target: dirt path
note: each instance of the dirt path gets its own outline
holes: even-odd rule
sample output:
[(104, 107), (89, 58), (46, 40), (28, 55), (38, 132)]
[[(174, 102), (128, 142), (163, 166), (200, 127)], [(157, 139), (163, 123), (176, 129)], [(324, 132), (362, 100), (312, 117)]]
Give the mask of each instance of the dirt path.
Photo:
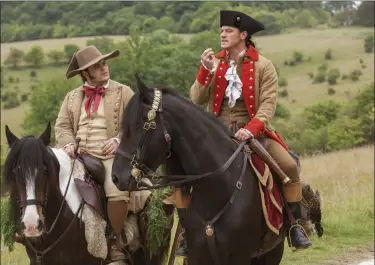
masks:
[(369, 245), (367, 246), (359, 247), (357, 248), (349, 249), (345, 254), (338, 256), (333, 260), (326, 261), (321, 263), (320, 265), (374, 265), (374, 247), (373, 245)]

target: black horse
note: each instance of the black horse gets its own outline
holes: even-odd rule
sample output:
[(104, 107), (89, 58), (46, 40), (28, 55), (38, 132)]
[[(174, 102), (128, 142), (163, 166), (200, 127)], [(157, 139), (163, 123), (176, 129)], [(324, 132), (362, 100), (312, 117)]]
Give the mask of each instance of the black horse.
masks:
[[(192, 196), (191, 206), (185, 211), (179, 211), (180, 221), (185, 229), (189, 252), (188, 259), (190, 265), (210, 265), (214, 264), (231, 265), (257, 264), (274, 265), (281, 263), (284, 249), (284, 232), (274, 239), (272, 247), (262, 252), (263, 240), (267, 230), (262, 212), (260, 193), (256, 176), (248, 165), (246, 156), (242, 150), (243, 144), (238, 147), (232, 140), (228, 131), (218, 119), (170, 89), (163, 86), (147, 86), (137, 77), (139, 92), (133, 96), (126, 109), (122, 125), (123, 129), (122, 139), (113, 164), (113, 181), (120, 190), (131, 190), (143, 188), (142, 178), (149, 177), (154, 179), (161, 177), (159, 184), (147, 188), (157, 188), (168, 185), (187, 184)], [(168, 175), (163, 177), (157, 175), (154, 170), (161, 164), (165, 164)]]
[[(84, 223), (80, 221), (80, 213), (82, 208), (80, 199), (73, 199), (75, 188), (71, 187), (64, 198), (65, 190), (62, 185), (68, 185), (68, 179), (62, 179), (63, 172), (71, 172), (72, 160), (60, 149), (50, 148), (51, 127), (49, 123), (43, 133), (39, 136), (27, 136), (19, 139), (6, 127), (6, 134), (10, 150), (5, 162), (3, 174), (6, 185), (10, 190), (10, 194), (13, 216), (13, 224), (18, 234), (23, 236), (16, 241), (25, 246), (31, 265), (80, 265), (85, 264), (96, 265), (105, 264), (102, 259), (96, 258), (88, 252), (85, 231)], [(137, 264), (156, 264), (161, 265), (160, 255), (155, 255), (150, 262), (148, 249), (139, 248), (132, 256), (132, 260)], [(69, 185), (74, 186), (74, 182), (72, 179)], [(121, 261), (111, 264), (123, 264)], [(161, 254), (164, 249), (160, 249)]]

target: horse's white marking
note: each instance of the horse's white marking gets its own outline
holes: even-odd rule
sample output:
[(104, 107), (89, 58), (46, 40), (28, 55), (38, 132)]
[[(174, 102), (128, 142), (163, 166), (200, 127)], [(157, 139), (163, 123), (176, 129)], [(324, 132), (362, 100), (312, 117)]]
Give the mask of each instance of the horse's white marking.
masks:
[[(25, 209), (24, 215), (22, 219), (22, 223), (23, 222), (25, 226), (25, 230), (24, 232), (26, 237), (33, 237), (41, 235), (37, 228), (40, 218), (38, 214), (36, 205), (28, 205)], [(26, 179), (26, 194), (27, 200), (32, 200), (36, 199), (35, 192), (35, 179), (37, 175), (37, 170), (36, 168), (34, 173), (30, 172), (29, 171), (30, 176)]]
[[(71, 179), (65, 200), (72, 211), (74, 215), (78, 210), (82, 198), (78, 192), (75, 184), (74, 179), (78, 177), (83, 179), (84, 173), (83, 165), (77, 160), (75, 163), (74, 171)], [(67, 187), (72, 169), (73, 161), (65, 152), (61, 149), (52, 148), (52, 150), (56, 156), (59, 162), (60, 166), (59, 179), (59, 183), (61, 194), (64, 195)], [(79, 214), (78, 217), (81, 218), (81, 214)]]

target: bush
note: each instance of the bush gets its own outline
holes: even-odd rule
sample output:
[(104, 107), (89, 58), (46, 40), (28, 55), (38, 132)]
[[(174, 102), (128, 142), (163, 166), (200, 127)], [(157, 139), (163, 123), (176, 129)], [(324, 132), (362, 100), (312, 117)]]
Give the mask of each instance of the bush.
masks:
[(296, 100), (294, 99), (290, 102), (295, 103), (296, 103)]
[(364, 69), (368, 67), (364, 64), (361, 64), (361, 68)]
[(311, 72), (309, 72), (308, 75), (310, 78), (311, 79), (313, 79), (314, 78), (314, 74)]
[(328, 84), (333, 85), (337, 84), (337, 80), (340, 76), (340, 71), (337, 69), (330, 69), (327, 75), (327, 78)]
[(286, 89), (282, 90), (280, 93), (279, 91), (279, 96), (283, 98), (284, 97), (288, 97), (288, 91), (289, 90)]
[(303, 54), (302, 52), (294, 51), (293, 56), (294, 61), (297, 63), (301, 63), (303, 60)]
[(350, 77), (346, 74), (345, 74), (342, 76), (342, 80), (345, 80), (349, 78)]
[(35, 70), (31, 70), (30, 73), (30, 77), (32, 78), (36, 78), (37, 74)]
[(321, 71), (326, 72), (328, 68), (328, 66), (325, 62), (324, 64), (322, 64), (318, 67), (318, 71)]
[(10, 83), (12, 83), (16, 80), (12, 77), (14, 76), (9, 76), (8, 81)]
[(372, 35), (368, 35), (364, 40), (364, 49), (366, 53), (372, 53), (374, 48), (374, 36)]
[(315, 75), (313, 80), (313, 84), (320, 83), (321, 83), (325, 82), (326, 78), (326, 74), (325, 71), (319, 70), (316, 75)]
[(332, 95), (335, 94), (336, 90), (335, 92), (335, 89), (330, 87), (329, 89), (328, 87), (328, 95)]
[(362, 58), (359, 59), (360, 64), (363, 64), (364, 62)]
[(288, 84), (288, 80), (287, 82), (286, 78), (283, 77), (279, 79), (278, 82), (279, 86), (282, 87), (286, 87)]
[(329, 48), (325, 53), (325, 58), (324, 56), (325, 60), (332, 60), (333, 56), (332, 58), (332, 50)]
[(275, 115), (275, 117), (278, 117), (279, 118), (288, 120), (290, 117), (290, 112), (286, 107), (279, 103), (277, 103)]
[(5, 109), (9, 109), (17, 107), (20, 105), (20, 102), (17, 97), (11, 97), (3, 104), (3, 108)]
[(358, 81), (360, 76), (362, 75), (362, 71), (360, 70), (355, 70), (351, 72), (350, 75), (349, 75), (352, 81)]
[(21, 101), (24, 102), (28, 100), (29, 93), (25, 93), (21, 95)]
[(287, 60), (285, 60), (284, 63), (285, 66), (288, 66), (289, 65), (289, 61)]

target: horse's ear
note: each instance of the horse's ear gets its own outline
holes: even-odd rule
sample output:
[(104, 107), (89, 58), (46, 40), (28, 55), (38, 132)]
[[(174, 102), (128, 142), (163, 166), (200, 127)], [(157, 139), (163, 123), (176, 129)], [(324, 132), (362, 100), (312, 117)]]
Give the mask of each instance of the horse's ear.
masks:
[(147, 98), (148, 88), (140, 78), (138, 75), (139, 74), (135, 74), (135, 75), (137, 82), (137, 86), (141, 96), (145, 98)]
[(19, 140), (19, 138), (18, 138), (12, 133), (7, 125), (5, 127), (7, 140), (8, 142), (9, 147), (10, 147), (14, 144), (13, 143)]
[(51, 132), (51, 124), (49, 121), (45, 130), (39, 137), (46, 146), (50, 144)]

